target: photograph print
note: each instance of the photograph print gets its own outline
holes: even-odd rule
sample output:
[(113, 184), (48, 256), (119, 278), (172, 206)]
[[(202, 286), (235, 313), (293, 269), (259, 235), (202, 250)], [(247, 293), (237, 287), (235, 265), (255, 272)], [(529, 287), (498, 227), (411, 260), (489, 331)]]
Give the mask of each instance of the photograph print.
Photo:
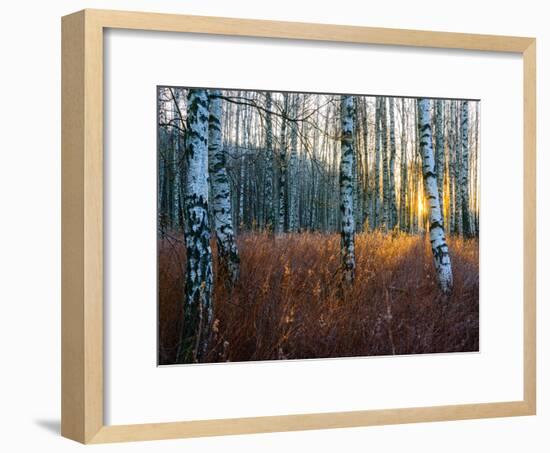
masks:
[(157, 90), (157, 201), (158, 365), (404, 355), (434, 353), (473, 352), (479, 349), (480, 102), (476, 100), (159, 86)]

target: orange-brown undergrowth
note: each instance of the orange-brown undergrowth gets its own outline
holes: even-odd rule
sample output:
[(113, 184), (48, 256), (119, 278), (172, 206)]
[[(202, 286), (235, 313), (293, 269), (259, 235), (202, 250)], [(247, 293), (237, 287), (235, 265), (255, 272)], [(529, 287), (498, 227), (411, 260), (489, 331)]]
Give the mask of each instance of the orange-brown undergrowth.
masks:
[[(454, 276), (453, 294), (445, 300), (441, 296), (436, 283), (428, 237), (399, 234), (364, 233), (356, 235), (356, 267), (355, 284), (342, 290), (339, 268), (339, 236), (335, 234), (305, 233), (275, 236), (259, 233), (244, 233), (237, 238), (241, 262), (240, 279), (231, 292), (220, 278), (216, 280), (214, 295), (214, 327), (207, 362), (319, 358), (466, 351), (477, 351), (479, 326), (478, 287), (478, 241), (451, 238), (449, 242)], [(171, 236), (159, 240), (159, 364), (174, 364), (183, 307), (185, 252), (181, 239)]]

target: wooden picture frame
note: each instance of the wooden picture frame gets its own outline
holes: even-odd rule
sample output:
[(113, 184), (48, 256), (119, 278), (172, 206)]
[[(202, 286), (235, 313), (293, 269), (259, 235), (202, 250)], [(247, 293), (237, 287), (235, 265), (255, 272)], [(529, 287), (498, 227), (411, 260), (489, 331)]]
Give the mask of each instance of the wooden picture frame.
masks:
[[(534, 38), (480, 35), (242, 19), (98, 10), (85, 10), (63, 17), (62, 22), (62, 420), (61, 431), (63, 436), (84, 443), (98, 443), (333, 428), (479, 418), (533, 415), (536, 411), (536, 336), (535, 327), (536, 293), (535, 151), (536, 145), (536, 43)], [(105, 28), (145, 30), (374, 44), (520, 53), (523, 59), (524, 201), (524, 277), (523, 400), (505, 402), (293, 415), (114, 426), (104, 425), (103, 354), (103, 33)]]

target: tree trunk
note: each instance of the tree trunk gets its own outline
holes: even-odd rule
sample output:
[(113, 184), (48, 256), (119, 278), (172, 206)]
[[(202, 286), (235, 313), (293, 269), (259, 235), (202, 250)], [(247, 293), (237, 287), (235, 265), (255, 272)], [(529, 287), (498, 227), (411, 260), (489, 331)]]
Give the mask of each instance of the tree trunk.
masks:
[(352, 96), (342, 96), (341, 105), (341, 154), (339, 183), (340, 187), (340, 200), (341, 222), (340, 228), (341, 238), (341, 255), (344, 280), (349, 283), (353, 282), (355, 270), (355, 224), (353, 216), (353, 156), (354, 152), (353, 147), (354, 123), (354, 105)]
[(472, 236), (471, 219), (469, 201), (470, 196), (469, 183), (469, 117), (468, 101), (464, 100), (462, 102), (461, 114), (462, 154), (461, 179), (462, 218), (462, 222), (464, 235), (468, 237)]
[(288, 111), (288, 93), (283, 93), (284, 102), (283, 111), (283, 118), (281, 118), (281, 128), (279, 150), (279, 183), (278, 230), (277, 228), (278, 233), (283, 233), (285, 229), (286, 201), (286, 180), (287, 174), (286, 151), (286, 131), (287, 121), (285, 117)]
[[(290, 124), (291, 129), (290, 134), (290, 160), (289, 165), (290, 169), (289, 190), (289, 232), (298, 232), (298, 187), (300, 182), (297, 177), (298, 173), (298, 149), (298, 126), (295, 121)], [(295, 119), (298, 115), (299, 109), (299, 95), (295, 95), (293, 105), (292, 113)]]
[(460, 137), (459, 135), (460, 131), (460, 125), (456, 105), (458, 101), (453, 101), (452, 107), (453, 107), (454, 137), (454, 144), (456, 160), (454, 169), (455, 173), (455, 211), (456, 233), (461, 236), (463, 235), (463, 226), (462, 203), (461, 178), (462, 170), (462, 155)]
[(396, 148), (395, 129), (394, 106), (394, 99), (392, 96), (389, 100), (390, 130), (390, 149), (389, 172), (389, 215), (390, 219), (389, 224), (389, 228), (392, 229), (397, 225), (397, 206), (396, 201), (395, 178), (395, 170)]
[(363, 135), (363, 151), (364, 167), (362, 184), (363, 190), (363, 211), (361, 219), (363, 226), (372, 228), (372, 214), (371, 210), (372, 192), (369, 187), (370, 183), (369, 172), (368, 133), (368, 112), (366, 98), (362, 98), (360, 104), (362, 107), (362, 115), (361, 120)]
[(271, 232), (274, 228), (275, 211), (274, 194), (274, 178), (273, 155), (273, 129), (271, 109), (272, 109), (272, 97), (270, 92), (266, 92), (266, 110), (268, 111), (266, 114), (266, 152), (265, 201), (266, 229)]
[(430, 240), (433, 254), (436, 273), (439, 285), (443, 293), (450, 293), (452, 289), (453, 283), (451, 264), (448, 248), (445, 237), (441, 208), (438, 191), (436, 178), (430, 115), (429, 99), (418, 99), (420, 138), (420, 148), (423, 164), (423, 172), (424, 190), (429, 202), (429, 226)]
[(407, 199), (408, 191), (408, 180), (407, 157), (406, 122), (405, 101), (403, 97), (401, 100), (401, 159), (400, 192), (400, 229), (403, 231), (408, 231)]
[(435, 100), (435, 108), (436, 112), (435, 115), (436, 137), (436, 150), (435, 157), (438, 192), (443, 218), (444, 218), (444, 196), (443, 188), (445, 164), (444, 147), (443, 108), (443, 100)]
[(186, 363), (192, 361), (201, 361), (205, 356), (208, 345), (212, 320), (212, 255), (210, 245), (210, 233), (208, 213), (208, 153), (207, 144), (209, 112), (207, 91), (203, 89), (191, 89), (188, 94), (187, 107), (187, 127), (185, 149), (186, 173), (184, 196), (185, 215), (186, 277), (184, 307), (184, 317), (177, 357), (179, 363)]
[(376, 97), (375, 126), (375, 157), (374, 192), (374, 221), (373, 228), (378, 228), (380, 224), (381, 209), (380, 176), (380, 157), (381, 135), (381, 97)]
[(387, 102), (385, 97), (383, 97), (381, 103), (381, 134), (382, 138), (381, 142), (382, 154), (382, 163), (383, 167), (382, 172), (382, 178), (383, 182), (382, 186), (383, 194), (383, 218), (382, 225), (384, 230), (387, 231), (390, 227), (390, 200), (389, 177), (388, 147), (387, 138)]
[(222, 275), (227, 277), (228, 282), (232, 286), (238, 278), (239, 270), (239, 258), (234, 236), (232, 216), (230, 187), (226, 169), (226, 159), (221, 140), (222, 135), (221, 124), (222, 109), (221, 107), (222, 101), (220, 97), (221, 91), (212, 89), (210, 98), (209, 131), (208, 145), (209, 169), (211, 192), (211, 199), (214, 227), (217, 242), (219, 267)]

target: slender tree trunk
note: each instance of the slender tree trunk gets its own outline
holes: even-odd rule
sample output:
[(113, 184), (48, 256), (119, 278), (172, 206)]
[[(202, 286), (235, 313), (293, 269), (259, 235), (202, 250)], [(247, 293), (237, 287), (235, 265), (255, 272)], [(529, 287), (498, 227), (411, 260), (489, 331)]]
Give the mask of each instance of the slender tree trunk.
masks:
[(468, 237), (472, 236), (470, 209), (469, 203), (470, 199), (469, 180), (469, 116), (468, 101), (462, 100), (461, 113), (462, 154), (461, 179), (462, 219), (463, 229), (464, 235)]
[(244, 109), (242, 117), (242, 141), (240, 151), (240, 166), (239, 189), (239, 224), (243, 229), (245, 225), (245, 202), (246, 180), (246, 160), (249, 143), (249, 108), (247, 105)]
[(459, 236), (463, 236), (463, 226), (462, 203), (461, 178), (462, 170), (462, 156), (460, 136), (460, 124), (456, 105), (458, 101), (453, 101), (453, 108), (454, 136), (455, 141), (454, 145), (455, 149), (456, 162), (454, 170), (455, 172), (455, 209), (456, 232)]
[[(290, 169), (289, 188), (289, 232), (298, 232), (298, 190), (300, 182), (297, 177), (298, 171), (298, 128), (297, 122), (293, 121), (290, 126), (291, 127), (290, 136), (290, 154), (289, 165)], [(299, 110), (299, 95), (295, 95), (293, 106), (293, 116), (297, 118)]]
[(443, 217), (444, 219), (444, 193), (443, 188), (445, 164), (444, 147), (444, 131), (443, 104), (443, 100), (435, 100), (435, 108), (436, 112), (435, 115), (436, 137), (436, 150), (435, 157), (438, 192)]
[(239, 272), (239, 257), (234, 235), (232, 217), (230, 187), (226, 169), (226, 159), (221, 140), (222, 135), (221, 124), (222, 109), (221, 107), (222, 101), (220, 97), (221, 91), (212, 89), (210, 99), (209, 132), (208, 145), (209, 169), (211, 192), (211, 199), (214, 227), (217, 242), (219, 266), (222, 274), (226, 275), (228, 282), (232, 286), (238, 278)]
[(363, 189), (363, 214), (361, 219), (364, 226), (372, 228), (372, 214), (371, 210), (372, 196), (372, 192), (369, 187), (370, 183), (369, 172), (368, 133), (368, 112), (366, 98), (363, 98), (361, 102), (362, 110), (362, 121), (361, 119), (363, 134), (363, 151), (364, 169), (363, 173), (364, 175), (362, 183)]
[(386, 232), (390, 227), (390, 200), (389, 177), (388, 147), (387, 138), (387, 101), (385, 97), (382, 98), (381, 115), (382, 153), (382, 163), (383, 167), (382, 171), (383, 187), (383, 228)]
[(418, 99), (419, 119), (419, 125), (421, 136), (420, 145), (423, 163), (423, 172), (424, 190), (429, 202), (429, 222), (430, 240), (433, 254), (436, 273), (439, 285), (443, 293), (447, 293), (451, 292), (453, 284), (453, 280), (450, 257), (444, 231), (440, 200), (438, 192), (434, 158), (430, 114), (429, 99)]
[(352, 170), (354, 152), (353, 147), (354, 123), (354, 105), (352, 96), (342, 96), (341, 105), (341, 150), (340, 173), (339, 181), (340, 187), (340, 200), (341, 222), (340, 228), (341, 240), (341, 255), (344, 280), (349, 283), (353, 282), (355, 271), (355, 224), (353, 216), (353, 168)]
[(452, 115), (451, 112), (450, 103), (447, 101), (445, 108), (445, 119), (444, 123), (447, 154), (447, 161), (446, 165), (447, 169), (447, 178), (448, 198), (448, 221), (445, 226), (448, 233), (451, 234), (455, 232), (455, 217), (454, 194), (454, 170), (453, 141)]
[(186, 169), (187, 173), (185, 182), (184, 201), (186, 225), (185, 229), (186, 261), (186, 277), (184, 307), (184, 317), (177, 357), (179, 363), (202, 360), (205, 356), (209, 340), (212, 321), (212, 255), (210, 245), (210, 233), (208, 211), (208, 151), (207, 146), (209, 111), (207, 90), (202, 89), (191, 89), (188, 94), (187, 107), (187, 128), (185, 148)]
[(405, 101), (403, 97), (401, 100), (401, 162), (400, 189), (400, 229), (403, 231), (408, 231), (407, 201), (408, 189), (408, 179), (407, 156), (407, 139), (406, 130), (407, 126), (406, 122)]
[(376, 101), (375, 124), (376, 122), (375, 135), (375, 164), (374, 187), (374, 223), (373, 228), (378, 228), (380, 224), (381, 210), (380, 176), (380, 155), (381, 137), (382, 133), (381, 128), (381, 98), (377, 96)]
[(266, 175), (265, 180), (265, 200), (266, 222), (266, 227), (268, 231), (273, 231), (275, 223), (274, 183), (273, 149), (273, 129), (271, 109), (272, 109), (272, 97), (270, 92), (266, 92), (266, 110), (268, 111), (266, 114), (266, 167), (265, 171)]
[[(359, 147), (358, 134), (358, 127), (355, 126), (352, 139), (353, 155), (353, 168), (352, 166), (353, 173), (352, 177), (353, 185), (353, 200), (354, 212), (353, 212), (355, 223), (355, 230), (360, 232), (362, 228), (361, 219), (361, 203), (359, 179), (361, 174), (360, 171), (362, 166), (359, 152), (358, 151)], [(354, 116), (353, 121), (354, 125), (357, 125), (357, 115), (358, 111), (357, 106), (357, 98), (353, 97), (354, 106), (353, 107), (353, 112)]]
[(395, 187), (395, 170), (396, 148), (395, 129), (394, 106), (394, 99), (392, 96), (389, 100), (390, 130), (390, 149), (389, 172), (389, 206), (390, 216), (389, 228), (392, 229), (396, 226), (398, 221), (397, 214), (396, 192)]
[(476, 103), (475, 114), (475, 121), (474, 144), (474, 150), (475, 156), (473, 172), (473, 188), (474, 210), (474, 220), (473, 224), (474, 234), (477, 235), (479, 234), (479, 192), (478, 181), (479, 159), (479, 103)]
[[(282, 121), (281, 128), (279, 150), (279, 195), (278, 232), (282, 234), (285, 230), (286, 200), (286, 180), (287, 174), (286, 151), (286, 131), (287, 121), (284, 117), (280, 120)], [(283, 115), (286, 116), (288, 112), (288, 93), (283, 93), (284, 102), (283, 111)]]

